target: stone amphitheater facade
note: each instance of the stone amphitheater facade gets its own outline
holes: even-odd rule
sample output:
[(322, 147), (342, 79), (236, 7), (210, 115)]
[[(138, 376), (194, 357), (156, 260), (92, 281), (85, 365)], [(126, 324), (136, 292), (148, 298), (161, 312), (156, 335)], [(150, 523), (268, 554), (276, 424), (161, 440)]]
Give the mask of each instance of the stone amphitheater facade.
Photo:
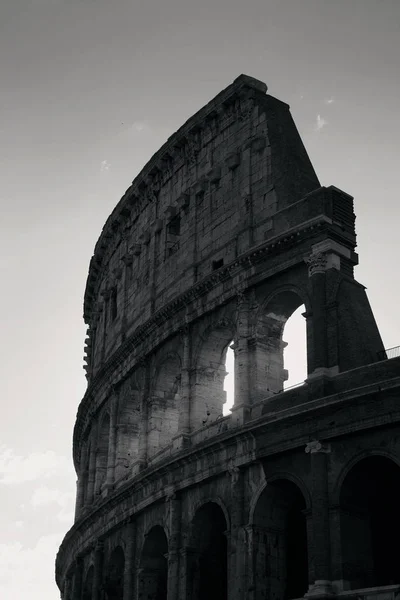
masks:
[[(78, 410), (73, 437), (73, 454), (77, 477), (76, 521), (63, 540), (56, 561), (56, 578), (63, 600), (286, 600), (304, 597), (394, 600), (400, 594), (400, 521), (397, 508), (400, 485), (400, 359), (386, 354), (363, 286), (354, 279), (353, 269), (357, 262), (353, 197), (333, 186), (321, 187), (292, 119), (288, 105), (267, 94), (266, 84), (242, 74), (172, 135), (141, 171), (108, 218), (91, 259), (84, 301), (84, 319), (88, 326), (85, 357), (88, 388)], [(288, 319), (303, 304), (305, 308), (308, 376), (302, 386), (285, 390), (283, 330)], [(230, 414), (223, 416), (225, 360), (228, 345), (234, 349), (235, 399)]]

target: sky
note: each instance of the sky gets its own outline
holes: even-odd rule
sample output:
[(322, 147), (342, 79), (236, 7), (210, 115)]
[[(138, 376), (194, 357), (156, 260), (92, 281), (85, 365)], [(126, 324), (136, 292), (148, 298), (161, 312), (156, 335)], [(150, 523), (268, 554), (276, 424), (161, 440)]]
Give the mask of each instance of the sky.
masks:
[[(82, 363), (85, 328), (82, 318), (83, 295), (90, 256), (105, 220), (137, 174), (153, 154), (182, 123), (243, 72), (268, 83), (269, 93), (289, 103), (296, 123), (322, 185), (335, 185), (355, 197), (360, 264), (356, 269), (356, 279), (365, 284), (386, 348), (400, 345), (399, 284), (398, 274), (400, 205), (398, 187), (400, 15), (399, 0), (197, 0), (2, 0), (0, 8), (0, 169), (1, 179), (0, 262), (2, 290), (0, 297), (1, 330), (0, 393), (3, 414), (0, 424), (0, 597), (5, 600), (53, 600), (60, 597), (54, 581), (54, 557), (60, 541), (73, 522), (75, 480), (71, 454), (72, 432), (77, 409), (86, 387)], [(294, 329), (292, 383), (296, 383), (301, 344)]]

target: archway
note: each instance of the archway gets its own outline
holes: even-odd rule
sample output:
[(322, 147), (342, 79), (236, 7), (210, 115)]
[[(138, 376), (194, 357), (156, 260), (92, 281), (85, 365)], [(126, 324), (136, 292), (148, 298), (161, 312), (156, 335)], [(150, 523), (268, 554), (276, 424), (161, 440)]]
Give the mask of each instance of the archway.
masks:
[(190, 594), (187, 596), (194, 600), (227, 600), (227, 541), (225, 533), (227, 528), (227, 524), (223, 511), (216, 503), (208, 502), (197, 511), (192, 523), (189, 555), (188, 560), (188, 570)]
[(101, 489), (106, 479), (108, 458), (109, 439), (110, 429), (110, 418), (108, 412), (106, 412), (102, 419), (98, 434), (96, 462), (95, 494), (101, 494)]
[(351, 589), (394, 584), (400, 584), (400, 550), (399, 546), (400, 532), (400, 515), (398, 507), (398, 499), (400, 495), (400, 468), (389, 458), (381, 456), (372, 456), (360, 460), (347, 474), (342, 485), (340, 495), (340, 518), (343, 580), (349, 582)]
[(138, 457), (139, 449), (139, 431), (141, 415), (140, 408), (140, 392), (132, 386), (127, 386), (121, 399), (118, 413), (117, 426), (116, 460), (115, 471), (115, 479), (117, 480), (125, 475), (129, 469)]
[(181, 363), (178, 354), (172, 354), (162, 362), (157, 371), (150, 401), (148, 423), (148, 456), (151, 457), (159, 450), (169, 444), (178, 431), (179, 417), (179, 406), (181, 382)]
[(228, 349), (234, 336), (234, 326), (228, 319), (222, 319), (218, 324), (207, 333), (199, 349), (196, 362), (196, 369), (194, 375), (194, 401), (191, 408), (191, 429), (195, 430), (215, 420), (223, 415), (227, 396), (224, 386), (225, 377), (227, 373), (225, 364)]
[(138, 596), (139, 600), (167, 600), (168, 570), (167, 554), (168, 552), (168, 542), (164, 531), (161, 526), (154, 526), (145, 537), (145, 541), (142, 552), (140, 563), (140, 568)]
[(230, 414), (232, 408), (234, 404), (235, 398), (235, 358), (234, 349), (232, 348), (233, 340), (226, 346), (225, 357), (225, 369), (226, 375), (224, 379), (223, 389), (225, 393), (225, 403), (223, 406), (223, 416)]
[[(297, 293), (291, 290), (284, 290), (273, 296), (261, 309), (256, 326), (256, 339), (254, 348), (255, 358), (255, 376), (253, 384), (256, 398), (261, 399), (280, 392), (284, 390), (284, 382), (288, 379), (289, 375), (284, 363), (284, 350), (288, 344), (283, 340), (283, 336), (286, 324), (290, 318), (299, 308), (303, 310), (303, 301)], [(292, 342), (293, 346), (304, 347), (306, 343), (305, 329), (303, 328), (303, 339)]]
[(308, 564), (306, 520), (304, 512), (306, 505), (303, 495), (295, 483), (287, 480), (281, 479), (269, 483), (259, 497), (254, 511), (252, 527), (253, 565), (253, 583), (255, 590), (255, 600), (260, 600), (268, 597), (286, 600), (302, 597), (308, 589)]
[(118, 545), (112, 552), (106, 568), (103, 587), (106, 595), (106, 600), (123, 600), (123, 592), (125, 559), (123, 549)]
[(303, 384), (307, 377), (307, 342), (306, 321), (303, 315), (305, 312), (305, 306), (303, 304), (294, 311), (285, 324), (283, 332), (284, 343), (288, 344), (284, 348), (284, 373), (287, 378), (284, 382), (283, 387), (284, 390), (294, 385)]
[(92, 600), (93, 587), (94, 573), (94, 569), (93, 565), (91, 565), (88, 570), (85, 579), (82, 594), (82, 600)]

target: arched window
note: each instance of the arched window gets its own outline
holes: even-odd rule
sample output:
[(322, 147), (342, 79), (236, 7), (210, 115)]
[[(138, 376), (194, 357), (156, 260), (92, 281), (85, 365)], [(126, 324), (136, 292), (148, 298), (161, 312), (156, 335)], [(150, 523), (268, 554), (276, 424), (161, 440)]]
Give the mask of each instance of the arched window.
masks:
[(223, 414), (228, 415), (234, 404), (235, 396), (235, 357), (233, 347), (232, 349), (233, 339), (226, 347), (225, 363), (225, 367), (226, 375), (224, 380), (224, 384), (223, 388), (226, 394), (226, 400), (223, 406)]
[(109, 560), (105, 567), (103, 586), (107, 600), (123, 600), (124, 576), (124, 572), (125, 560), (124, 553), (121, 547), (117, 546), (112, 552)]
[(116, 457), (115, 472), (115, 479), (117, 480), (125, 476), (129, 471), (129, 467), (131, 467), (138, 458), (139, 444), (139, 431), (141, 414), (140, 409), (140, 392), (131, 386), (127, 386), (120, 398), (120, 403), (118, 412), (117, 427)]
[(82, 600), (92, 600), (93, 587), (94, 573), (94, 569), (93, 565), (91, 565), (88, 570), (85, 578), (82, 595)]
[(283, 333), (284, 343), (288, 344), (284, 348), (284, 368), (287, 378), (284, 382), (284, 390), (294, 385), (301, 384), (307, 379), (307, 346), (306, 321), (303, 315), (306, 311), (304, 304), (293, 312), (293, 313), (288, 319), (284, 327)]
[(192, 523), (188, 567), (188, 584), (190, 592), (188, 597), (192, 600), (227, 600), (227, 544), (226, 533), (227, 525), (223, 511), (216, 503), (208, 502), (197, 511)]
[(181, 363), (178, 354), (172, 354), (163, 361), (159, 367), (156, 376), (150, 400), (148, 424), (148, 457), (152, 456), (161, 449), (169, 444), (178, 431), (179, 417), (179, 406), (181, 382)]
[(168, 552), (168, 542), (164, 531), (161, 526), (154, 526), (145, 537), (145, 540), (140, 561), (140, 572), (139, 581), (138, 598), (145, 600), (167, 600), (168, 574), (168, 565), (166, 556)]
[(350, 583), (351, 589), (356, 589), (393, 584), (400, 584), (400, 551), (399, 547), (400, 531), (400, 515), (398, 507), (398, 499), (400, 495), (400, 468), (390, 459), (380, 456), (372, 456), (361, 460), (349, 471), (343, 482), (340, 495), (340, 521), (343, 579)]
[[(252, 385), (254, 400), (261, 400), (283, 391), (286, 380), (290, 377), (290, 384), (301, 383), (306, 377), (306, 371), (304, 363), (304, 356), (306, 344), (306, 337), (305, 324), (301, 323), (301, 312), (305, 312), (302, 300), (297, 293), (290, 290), (284, 290), (274, 295), (263, 307), (259, 315), (256, 328), (256, 337), (254, 351), (254, 367)], [(283, 339), (287, 332), (290, 336), (290, 345)], [(293, 372), (291, 377), (288, 369), (289, 363)], [(293, 332), (292, 323), (295, 327)], [(285, 329), (287, 324), (289, 329)]]
[(304, 498), (298, 487), (290, 481), (281, 479), (269, 483), (259, 498), (254, 512), (252, 532), (253, 538), (253, 583), (256, 590), (256, 598), (280, 598), (284, 600), (303, 597), (308, 588), (308, 561), (306, 521), (304, 511), (306, 507)]
[[(225, 385), (227, 356), (231, 359), (230, 348), (234, 334), (234, 326), (227, 320), (223, 319), (207, 332), (202, 342), (198, 352), (192, 390), (193, 398), (191, 409), (191, 429), (195, 430), (215, 420), (230, 410), (226, 409), (227, 391)], [(231, 378), (235, 375), (232, 368)]]

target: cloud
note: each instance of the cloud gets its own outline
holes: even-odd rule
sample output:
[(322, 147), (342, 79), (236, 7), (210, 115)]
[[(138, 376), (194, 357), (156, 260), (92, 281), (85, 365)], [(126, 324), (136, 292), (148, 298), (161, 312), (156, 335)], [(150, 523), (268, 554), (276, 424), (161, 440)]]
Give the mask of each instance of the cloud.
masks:
[(318, 132), (322, 130), (328, 123), (319, 113), (317, 116), (315, 130)]
[(331, 98), (327, 98), (324, 100), (325, 104), (329, 105), (334, 103), (335, 99), (334, 97), (329, 97)]
[(2, 446), (0, 449), (0, 484), (11, 485), (19, 484), (51, 476), (60, 473), (67, 474), (71, 473), (71, 462), (66, 457), (57, 455), (54, 451), (50, 450), (43, 452), (35, 452), (25, 456), (15, 454), (13, 449)]
[(49, 506), (54, 504), (60, 508), (60, 509), (56, 517), (61, 523), (69, 523), (72, 525), (74, 517), (74, 493), (70, 492), (62, 492), (61, 490), (45, 486), (41, 486), (34, 491), (30, 502), (34, 509), (36, 509)]
[(60, 533), (40, 537), (33, 548), (26, 547), (18, 541), (8, 544), (0, 544), (0, 589), (1, 597), (7, 600), (19, 600), (24, 597), (30, 600), (43, 600), (43, 598), (58, 598), (59, 594), (54, 579), (54, 563), (56, 554), (64, 534)]
[(110, 169), (111, 165), (107, 160), (103, 160), (102, 162), (101, 160), (100, 169), (103, 173), (104, 172), (108, 171)]
[(135, 131), (140, 132), (146, 129), (149, 129), (149, 126), (147, 122), (145, 121), (136, 121), (132, 124), (131, 129)]

